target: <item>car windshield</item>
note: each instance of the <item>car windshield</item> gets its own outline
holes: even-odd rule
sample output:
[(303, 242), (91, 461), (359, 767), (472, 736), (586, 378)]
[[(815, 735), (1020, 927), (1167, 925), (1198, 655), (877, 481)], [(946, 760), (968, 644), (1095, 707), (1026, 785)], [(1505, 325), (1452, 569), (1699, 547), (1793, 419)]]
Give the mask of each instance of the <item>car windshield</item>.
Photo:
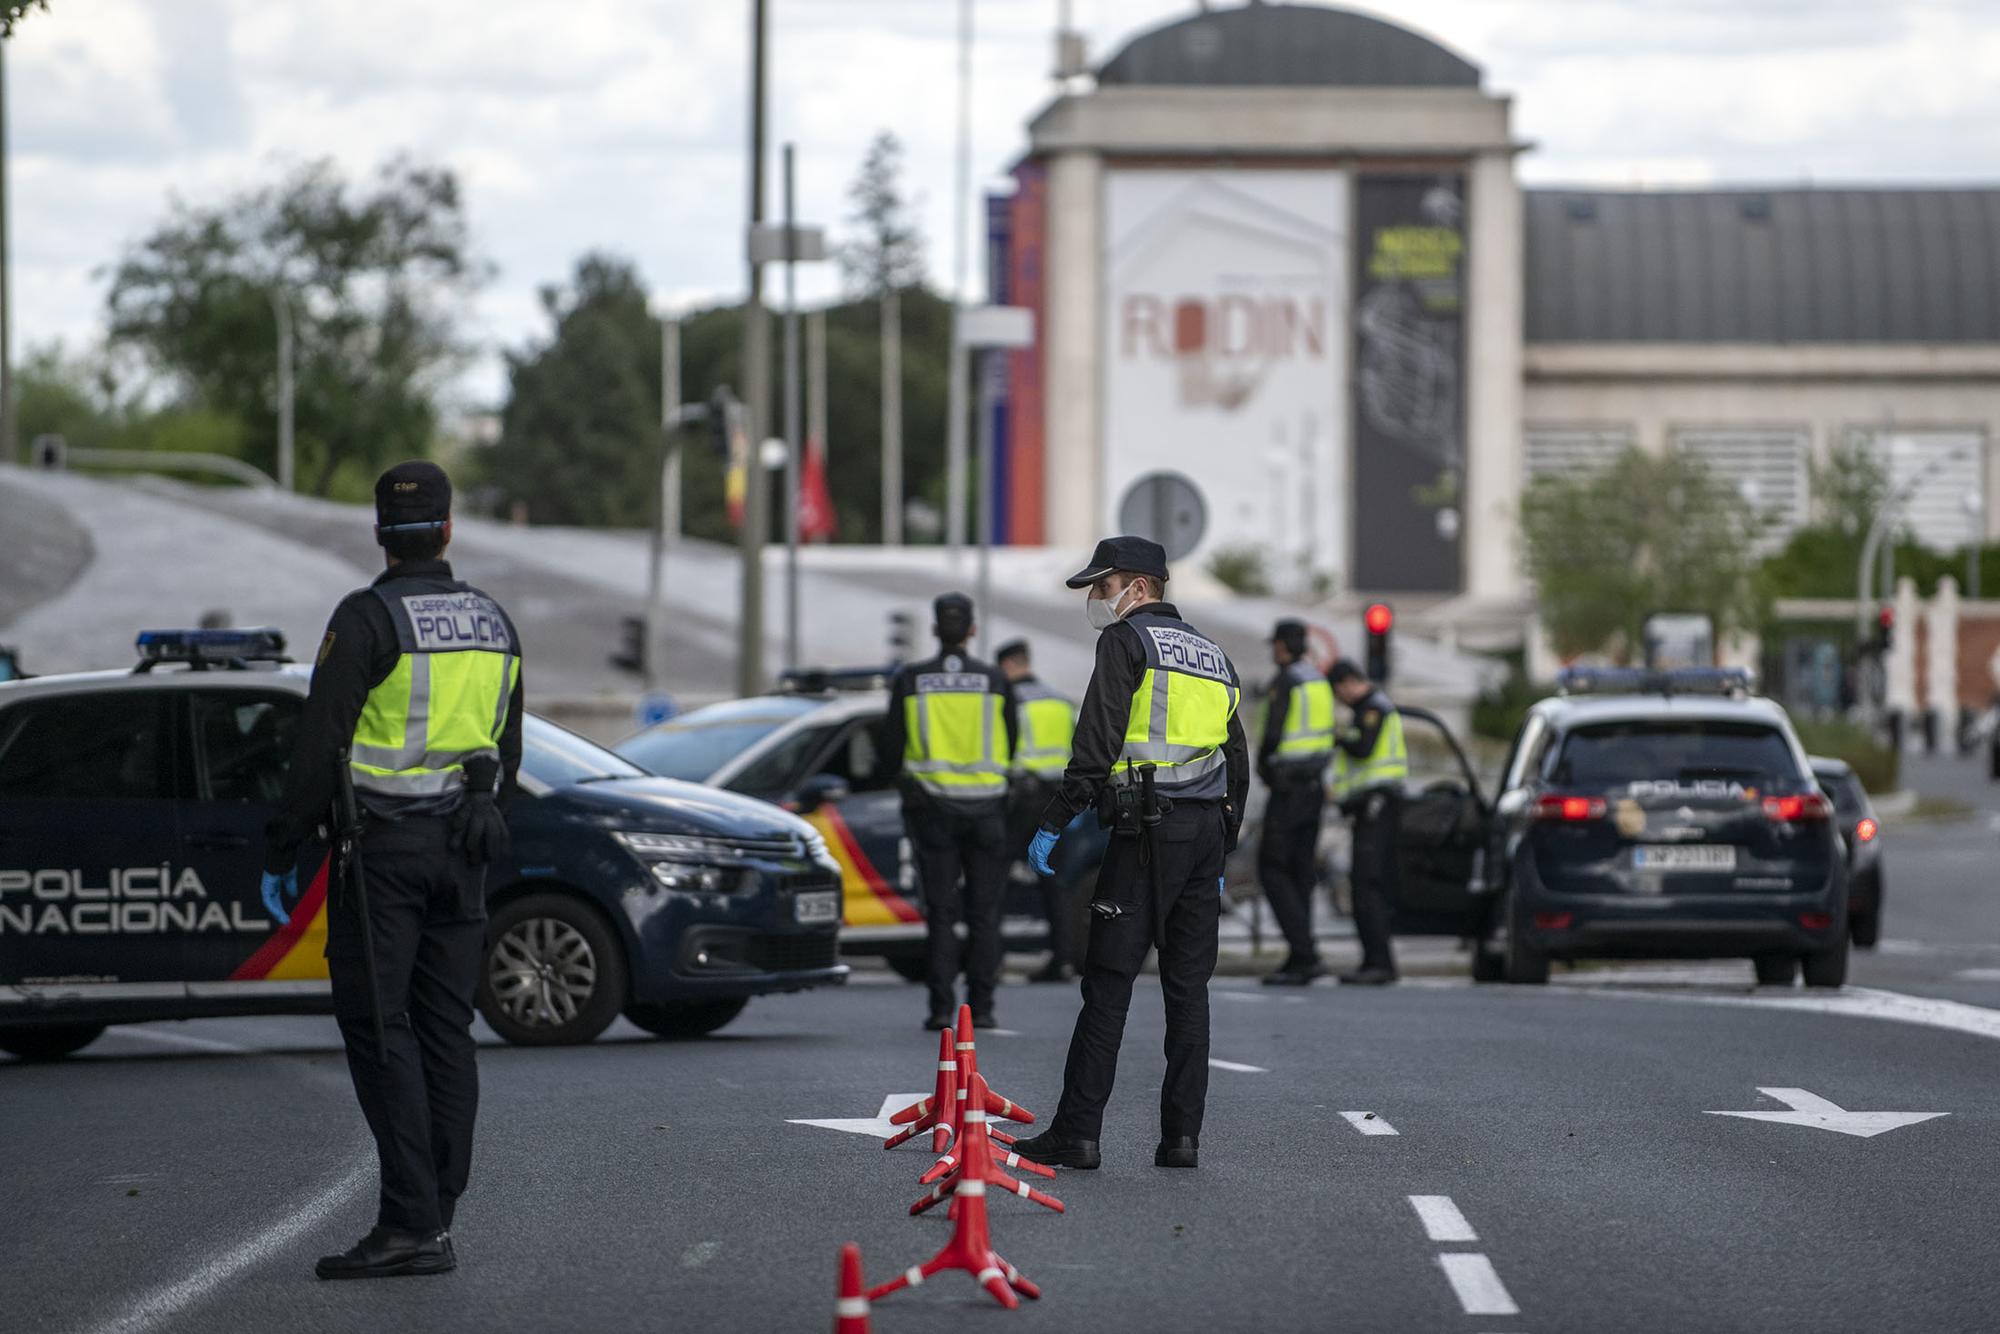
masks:
[(1608, 787), (1639, 780), (1686, 782), (1717, 780), (1749, 783), (1796, 782), (1800, 771), (1790, 746), (1781, 731), (1765, 724), (1704, 719), (1637, 719), (1579, 727), (1567, 735), (1547, 775), (1557, 785), (1584, 788)]
[(617, 753), (652, 774), (697, 782), (707, 781), (724, 765), (777, 730), (819, 707), (819, 701), (768, 697), (726, 702), (706, 707), (637, 734), (617, 744)]
[(538, 716), (524, 715), (522, 772), (533, 781), (551, 788), (586, 782), (646, 776), (644, 771), (611, 751)]

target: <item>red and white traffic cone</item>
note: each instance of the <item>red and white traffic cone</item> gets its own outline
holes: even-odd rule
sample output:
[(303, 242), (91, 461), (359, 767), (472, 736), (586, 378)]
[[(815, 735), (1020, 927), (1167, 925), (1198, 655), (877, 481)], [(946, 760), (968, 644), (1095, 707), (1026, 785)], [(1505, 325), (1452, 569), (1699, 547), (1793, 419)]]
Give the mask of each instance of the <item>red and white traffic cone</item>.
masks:
[(1041, 1290), (1004, 1260), (992, 1247), (985, 1198), (988, 1179), (993, 1176), (983, 1124), (983, 1111), (976, 1122), (968, 1115), (967, 1133), (961, 1138), (964, 1162), (954, 1191), (958, 1206), (952, 1238), (929, 1262), (911, 1268), (867, 1294), (872, 1301), (904, 1288), (914, 1286), (942, 1270), (955, 1269), (966, 1271), (1005, 1308), (1017, 1309), (1020, 1297), (1039, 1299)]
[[(940, 1182), (909, 1208), (912, 1215), (921, 1214), (948, 1197), (953, 1200), (953, 1219), (962, 1211), (964, 1188), (976, 1180), (981, 1184), (981, 1195), (987, 1185), (1000, 1188), (1057, 1212), (1065, 1212), (1063, 1202), (1001, 1172), (986, 1137), (986, 1114), (975, 1106), (966, 1111), (956, 1155), (947, 1155), (923, 1180)], [(1054, 1175), (1052, 1170), (1009, 1153), (1006, 1160), (1009, 1166), (1027, 1165), (1038, 1174)], [(986, 1090), (983, 1079), (975, 1075), (973, 1093), (975, 1103)], [(975, 1176), (975, 1154), (981, 1168)]]
[(840, 1258), (839, 1280), (833, 1334), (871, 1334), (870, 1303), (864, 1284), (860, 1247), (851, 1242), (843, 1245)]
[[(968, 1086), (977, 1074), (977, 1060), (974, 1028), (969, 1004), (962, 1004), (957, 1018), (956, 1049), (960, 1087)], [(994, 1093), (989, 1087), (985, 1093), (985, 1110), (989, 1116), (1024, 1123), (1033, 1123), (1036, 1119), (1033, 1113), (1013, 1102)], [(1005, 1142), (1013, 1142), (1009, 1137)]]
[(942, 1154), (957, 1131), (958, 1087), (958, 1066), (952, 1029), (942, 1029), (940, 1033), (938, 1062), (933, 1094), (893, 1114), (889, 1121), (906, 1128), (884, 1141), (884, 1149), (893, 1149), (927, 1131), (931, 1131), (933, 1152)]

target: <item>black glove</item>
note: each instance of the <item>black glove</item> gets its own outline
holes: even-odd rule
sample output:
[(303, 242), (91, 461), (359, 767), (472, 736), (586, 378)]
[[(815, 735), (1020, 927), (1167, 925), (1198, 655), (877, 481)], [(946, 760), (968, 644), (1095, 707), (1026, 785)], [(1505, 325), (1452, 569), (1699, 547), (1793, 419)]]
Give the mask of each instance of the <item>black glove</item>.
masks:
[(485, 865), (501, 860), (510, 852), (511, 842), (505, 818), (496, 805), (499, 782), (499, 766), (497, 760), (482, 756), (469, 761), (465, 766), (466, 784), (463, 800), (453, 815), (451, 827), (451, 846), (475, 865)]

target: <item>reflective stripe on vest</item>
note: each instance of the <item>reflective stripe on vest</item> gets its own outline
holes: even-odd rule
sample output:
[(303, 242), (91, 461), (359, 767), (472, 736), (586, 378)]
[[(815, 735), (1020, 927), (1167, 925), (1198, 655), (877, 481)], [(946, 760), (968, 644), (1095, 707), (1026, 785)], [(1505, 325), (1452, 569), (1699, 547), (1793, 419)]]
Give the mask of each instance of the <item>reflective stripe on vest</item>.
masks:
[(950, 800), (986, 800), (1005, 795), (1008, 775), (1000, 753), (1005, 741), (1004, 702), (984, 671), (920, 672), (913, 680), (914, 691), (904, 702), (906, 735), (904, 769), (931, 795)]
[(1241, 694), (1234, 667), (1220, 648), (1182, 621), (1141, 612), (1126, 618), (1137, 631), (1148, 662), (1134, 695), (1121, 754), (1113, 769), (1113, 781), (1137, 781), (1133, 767), (1149, 763), (1156, 767), (1155, 786), (1164, 793), (1185, 799), (1214, 799), (1226, 795), (1226, 760), (1223, 749)]
[(1022, 682), (1015, 687), (1021, 733), (1016, 754), (1016, 768), (1022, 772), (1044, 778), (1058, 778), (1064, 772), (1070, 759), (1074, 729), (1074, 711), (1068, 700), (1037, 682)]
[(1291, 663), (1285, 674), (1292, 684), (1276, 757), (1280, 764), (1316, 768), (1325, 764), (1334, 749), (1335, 727), (1333, 690), (1327, 680), (1308, 662)]
[(520, 664), (510, 622), (498, 605), (477, 590), (439, 580), (392, 580), (373, 587), (395, 626), (401, 653), (393, 669), (365, 700), (351, 746), (350, 767), (356, 791), (394, 800), (442, 804), (463, 785), (463, 764), (479, 755), (496, 758)]
[(1409, 772), (1403, 725), (1400, 713), (1392, 708), (1386, 714), (1370, 755), (1361, 761), (1352, 761), (1345, 751), (1337, 751), (1334, 760), (1332, 786), (1333, 797), (1338, 800), (1378, 787), (1399, 787)]

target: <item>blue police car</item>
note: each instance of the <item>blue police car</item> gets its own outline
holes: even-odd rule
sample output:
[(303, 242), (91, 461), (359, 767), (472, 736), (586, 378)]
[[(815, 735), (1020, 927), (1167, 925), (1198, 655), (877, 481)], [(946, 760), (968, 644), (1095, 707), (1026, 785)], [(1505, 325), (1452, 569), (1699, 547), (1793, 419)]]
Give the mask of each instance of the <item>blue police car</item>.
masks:
[[(279, 797), (310, 673), (283, 660), (281, 637), (270, 631), (190, 631), (142, 635), (138, 668), (0, 683), (0, 1049), (27, 1057), (58, 1057), (93, 1041), (107, 1023), (330, 1010), (324, 955), (328, 884), (323, 846), (301, 853), (302, 900), (286, 925), (268, 917), (258, 896), (263, 827)], [(656, 776), (532, 713), (525, 720), (521, 791), (508, 816), (514, 852), (488, 871), (489, 947), (477, 994), (481, 1015), (507, 1040), (525, 1045), (587, 1042), (622, 1014), (662, 1036), (699, 1036), (730, 1022), (753, 996), (840, 983), (841, 870), (811, 826), (766, 802)]]

